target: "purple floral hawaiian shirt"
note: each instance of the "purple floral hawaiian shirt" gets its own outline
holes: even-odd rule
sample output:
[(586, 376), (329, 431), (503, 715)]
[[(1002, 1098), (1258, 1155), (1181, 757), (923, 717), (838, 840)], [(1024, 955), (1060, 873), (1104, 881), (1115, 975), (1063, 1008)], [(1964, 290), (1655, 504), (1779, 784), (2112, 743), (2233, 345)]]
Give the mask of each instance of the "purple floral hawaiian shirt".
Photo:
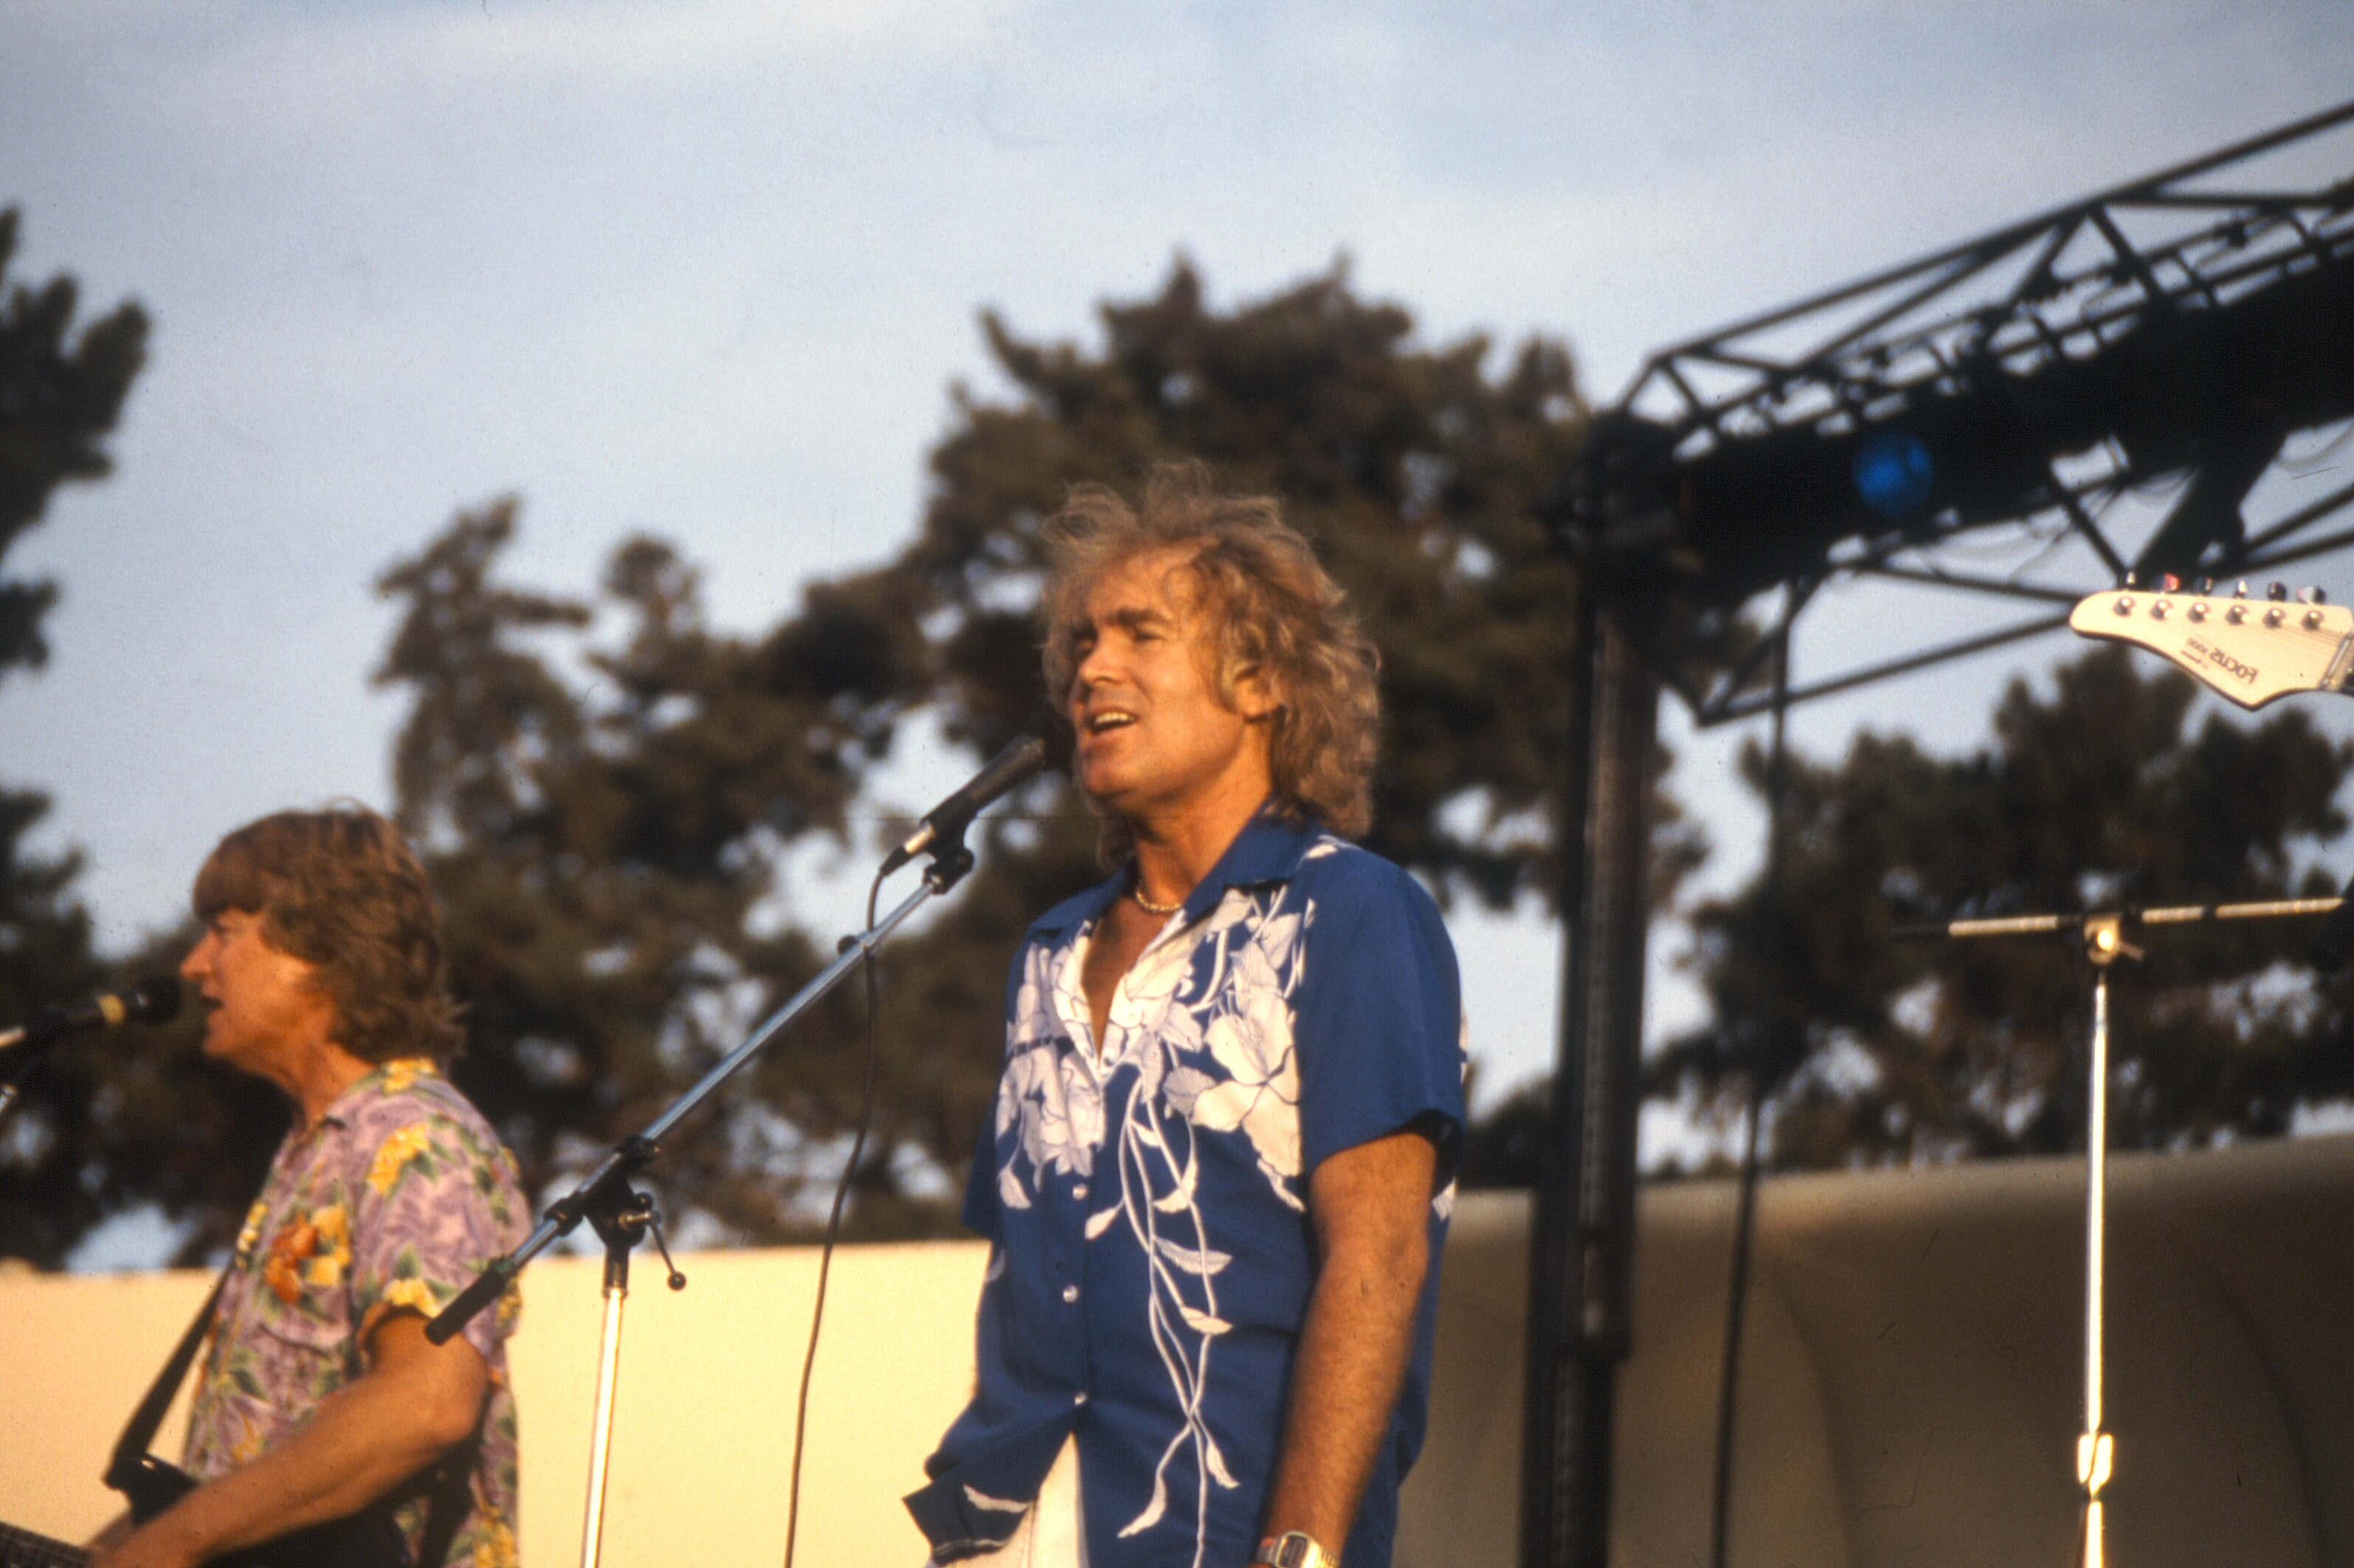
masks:
[[(364, 1340), (387, 1313), (435, 1314), (523, 1236), (528, 1224), (513, 1160), (480, 1114), (427, 1059), (404, 1059), (377, 1067), (334, 1101), (313, 1127), (289, 1133), (239, 1236), (192, 1407), (184, 1465), (198, 1479), (208, 1479), (250, 1462), (300, 1427), (324, 1399), (365, 1372)], [(516, 1555), (517, 1425), (504, 1344), (519, 1314), (520, 1298), (512, 1287), (494, 1310), (476, 1315), (463, 1333), (490, 1367), (491, 1389), (472, 1485), (472, 1505), (444, 1561), (483, 1568), (513, 1568)], [(414, 1552), (425, 1528), (422, 1499), (403, 1501), (397, 1514)]]

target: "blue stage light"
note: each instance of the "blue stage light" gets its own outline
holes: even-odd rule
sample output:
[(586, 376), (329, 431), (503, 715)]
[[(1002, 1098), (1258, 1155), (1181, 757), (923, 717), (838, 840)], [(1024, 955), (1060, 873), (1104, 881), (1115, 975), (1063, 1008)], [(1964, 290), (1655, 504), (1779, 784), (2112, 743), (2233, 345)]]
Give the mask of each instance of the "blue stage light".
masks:
[(1925, 444), (1908, 430), (1884, 429), (1866, 436), (1859, 445), (1852, 462), (1852, 477), (1862, 500), (1876, 513), (1893, 521), (1917, 510), (1928, 500), (1935, 483), (1935, 464)]

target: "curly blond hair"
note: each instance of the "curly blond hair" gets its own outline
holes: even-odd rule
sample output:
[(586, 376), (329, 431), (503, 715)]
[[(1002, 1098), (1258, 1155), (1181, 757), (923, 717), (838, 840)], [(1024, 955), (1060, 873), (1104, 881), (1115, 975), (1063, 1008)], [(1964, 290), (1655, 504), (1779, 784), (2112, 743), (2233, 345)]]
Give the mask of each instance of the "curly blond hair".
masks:
[(440, 915), (424, 870), (393, 822), (353, 802), (317, 811), (284, 811), (258, 820), (228, 834), (208, 856), (193, 886), (191, 903), (197, 918), (207, 921), (229, 908), (260, 917), (263, 937), (276, 948), (313, 965), (337, 1013), (336, 1043), (362, 1060), (379, 1063), (413, 1055), (447, 1060), (463, 1046), (457, 1005), (449, 995)]
[[(1140, 508), (1106, 485), (1079, 485), (1043, 527), (1052, 569), (1041, 599), (1045, 683), (1053, 704), (1063, 712), (1076, 672), (1087, 602), (1100, 579), (1140, 555), (1175, 549), (1211, 623), (1216, 667), (1207, 672), (1221, 698), (1232, 703), (1238, 677), (1255, 673), (1276, 696), (1268, 748), (1275, 802), (1283, 815), (1355, 838), (1368, 829), (1379, 726), (1378, 653), (1306, 539), (1285, 521), (1273, 496), (1220, 494), (1204, 465), (1196, 461), (1158, 466), (1150, 473)], [(1129, 824), (1107, 816), (1098, 849), (1108, 869), (1126, 863), (1134, 851)]]

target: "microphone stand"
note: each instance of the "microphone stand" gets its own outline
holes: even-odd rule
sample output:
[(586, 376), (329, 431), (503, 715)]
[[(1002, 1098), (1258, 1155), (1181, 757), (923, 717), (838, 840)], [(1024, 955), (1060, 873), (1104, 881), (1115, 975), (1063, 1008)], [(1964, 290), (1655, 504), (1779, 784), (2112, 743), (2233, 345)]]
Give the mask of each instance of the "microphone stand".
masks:
[(44, 1035), (40, 1030), (41, 1020), (37, 1020), (35, 1025), (27, 1030), (18, 1043), (0, 1053), (0, 1119), (5, 1119), (21, 1095), (25, 1085), (44, 1064), (48, 1051), (58, 1036), (53, 1034)]
[[(666, 1283), (673, 1292), (684, 1289), (687, 1282), (669, 1255), (650, 1196), (628, 1190), (626, 1183), (603, 1194), (587, 1215), (592, 1227), (606, 1245), (603, 1291), (605, 1302), (592, 1428), (588, 1489), (583, 1531), (583, 1543), (600, 1542), (623, 1304), (627, 1297), (631, 1251), (650, 1231), (668, 1269)], [(583, 1562), (594, 1562), (593, 1550)]]
[(23, 1093), (23, 1088), (46, 1063), (50, 1052), (73, 1032), (72, 1022), (65, 1008), (52, 1006), (35, 1017), (30, 1023), (7, 1033), (15, 1036), (0, 1048), (0, 1119), (5, 1119)]
[(1899, 939), (1943, 937), (1954, 938), (2069, 932), (2078, 935), (2094, 971), (2088, 1068), (2084, 1393), (2084, 1423), (2076, 1445), (2076, 1479), (2083, 1501), (2083, 1568), (2104, 1566), (2105, 1504), (2101, 1493), (2114, 1468), (2114, 1436), (2103, 1429), (2105, 1219), (2105, 1171), (2109, 1026), (2108, 971), (2118, 958), (2141, 959), (2143, 952), (2125, 938), (2128, 922), (2149, 926), (2329, 914), (2353, 906), (2346, 897), (2329, 897), (2146, 909), (2135, 914), (2042, 915), (1959, 920), (1934, 926), (1900, 928), (1892, 934)]
[[(782, 1035), (794, 1022), (828, 993), (928, 899), (949, 892), (975, 864), (960, 827), (928, 846), (933, 857), (917, 889), (869, 929), (840, 939), (838, 957), (641, 1132), (623, 1139), (578, 1187), (548, 1207), (537, 1227), (514, 1250), (489, 1264), (476, 1279), (428, 1324), (425, 1332), (431, 1343), (445, 1343), (504, 1291), (529, 1261), (587, 1218), (607, 1244), (605, 1322), (592, 1439), (591, 1473), (582, 1544), (581, 1568), (597, 1568), (600, 1552), (605, 1469), (610, 1451), (613, 1381), (618, 1363), (621, 1307), (627, 1292), (628, 1253), (654, 1223), (650, 1199), (631, 1190), (631, 1181), (660, 1154), (661, 1139), (742, 1065)], [(685, 1283), (673, 1266), (669, 1283), (675, 1291)]]

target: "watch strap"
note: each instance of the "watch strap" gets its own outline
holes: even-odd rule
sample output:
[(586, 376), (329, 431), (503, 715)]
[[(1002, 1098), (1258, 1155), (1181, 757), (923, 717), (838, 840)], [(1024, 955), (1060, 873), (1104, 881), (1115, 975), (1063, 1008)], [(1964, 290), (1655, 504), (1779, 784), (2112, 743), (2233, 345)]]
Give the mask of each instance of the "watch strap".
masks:
[(1254, 1563), (1270, 1568), (1341, 1568), (1341, 1557), (1304, 1532), (1295, 1531), (1261, 1540)]

